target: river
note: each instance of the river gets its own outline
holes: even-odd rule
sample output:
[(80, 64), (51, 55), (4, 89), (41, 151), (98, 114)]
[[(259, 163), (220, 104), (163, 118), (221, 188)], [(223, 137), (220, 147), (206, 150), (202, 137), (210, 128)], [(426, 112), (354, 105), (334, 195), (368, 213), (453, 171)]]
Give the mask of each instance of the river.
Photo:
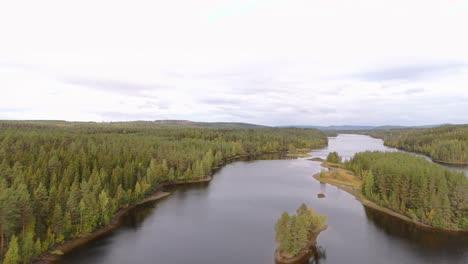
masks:
[[(174, 188), (172, 195), (162, 200), (142, 205), (132, 210), (123, 218), (121, 228), (63, 256), (58, 263), (117, 264), (131, 263), (180, 264), (184, 263), (199, 264), (221, 263), (226, 264), (274, 264), (274, 225), (283, 210), (287, 210), (292, 213), (303, 202), (312, 207), (319, 213), (328, 215), (328, 229), (321, 233), (318, 239), (318, 256), (309, 260), (309, 263), (350, 264), (392, 264), (396, 263), (421, 264), (433, 263), (468, 264), (468, 235), (424, 230), (398, 219), (364, 207), (351, 195), (333, 186), (321, 183), (310, 177), (321, 170), (320, 163), (304, 159), (239, 161), (227, 165), (218, 171), (211, 182)], [(340, 135), (335, 138), (330, 138), (328, 147), (312, 151), (313, 156), (325, 157), (330, 151), (336, 151), (347, 159), (357, 152), (367, 150), (396, 151), (383, 145), (382, 140), (360, 135)], [(327, 196), (321, 199), (317, 198), (317, 193), (323, 193)]]

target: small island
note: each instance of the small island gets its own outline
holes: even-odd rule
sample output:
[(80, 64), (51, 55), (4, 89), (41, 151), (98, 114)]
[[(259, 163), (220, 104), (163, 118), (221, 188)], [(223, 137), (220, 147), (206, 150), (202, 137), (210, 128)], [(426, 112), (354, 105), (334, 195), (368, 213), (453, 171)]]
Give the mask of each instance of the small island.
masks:
[(327, 228), (326, 223), (326, 216), (322, 215), (317, 215), (313, 209), (308, 207), (303, 203), (297, 210), (296, 215), (289, 215), (285, 210), (275, 225), (275, 239), (277, 244), (275, 252), (275, 259), (277, 263), (294, 263), (306, 257), (310, 252), (310, 248), (316, 244), (316, 240), (319, 233)]

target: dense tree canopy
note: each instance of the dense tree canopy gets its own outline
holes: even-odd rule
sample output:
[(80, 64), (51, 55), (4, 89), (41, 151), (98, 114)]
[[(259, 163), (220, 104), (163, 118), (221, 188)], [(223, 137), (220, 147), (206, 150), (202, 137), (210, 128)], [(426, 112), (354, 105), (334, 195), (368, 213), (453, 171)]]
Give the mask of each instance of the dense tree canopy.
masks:
[(289, 215), (285, 210), (275, 225), (275, 239), (278, 244), (278, 249), (282, 252), (287, 254), (292, 257), (298, 255), (307, 245), (312, 234), (322, 228), (325, 224), (326, 218), (325, 216), (317, 215), (303, 203), (297, 210), (297, 215)]
[(398, 129), (383, 131), (376, 131), (369, 133), (373, 136), (383, 138), (385, 145), (409, 151), (421, 153), (430, 156), (433, 160), (443, 162), (459, 164), (468, 164), (468, 125), (448, 125), (432, 128), (404, 129)]
[(363, 180), (362, 193), (369, 199), (383, 206), (408, 216), (419, 222), (437, 227), (450, 228), (468, 229), (468, 178), (462, 173), (446, 169), (423, 158), (406, 153), (398, 152), (362, 152), (355, 155), (350, 161), (345, 163), (346, 168), (351, 170)]
[(290, 148), (312, 148), (326, 145), (327, 140), (324, 134), (314, 129), (244, 128), (207, 128), (169, 127), (153, 122), (107, 123), (102, 124), (88, 123), (47, 122), (43, 121), (29, 122), (2, 121), (0, 125), (0, 260), (10, 263), (27, 262), (47, 250), (56, 243), (88, 233), (103, 225), (107, 224), (116, 210), (136, 201), (153, 192), (163, 183), (189, 180), (207, 177), (214, 167), (220, 165), (224, 159), (241, 155), (253, 155), (270, 151), (284, 151)]

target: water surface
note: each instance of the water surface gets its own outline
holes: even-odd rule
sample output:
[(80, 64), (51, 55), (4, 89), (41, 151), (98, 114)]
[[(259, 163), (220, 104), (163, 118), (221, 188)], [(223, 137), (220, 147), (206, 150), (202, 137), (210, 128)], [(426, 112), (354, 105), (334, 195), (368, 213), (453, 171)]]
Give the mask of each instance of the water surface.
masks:
[[(319, 256), (308, 263), (386, 264), (403, 263), (414, 264), (431, 263), (468, 264), (468, 235), (464, 235), (423, 230), (398, 219), (364, 207), (351, 195), (331, 185), (321, 184), (310, 176), (321, 170), (319, 163), (303, 159), (285, 160), (242, 161), (229, 164), (217, 172), (210, 183), (187, 186), (177, 188), (172, 195), (162, 200), (137, 207), (126, 216), (121, 227), (112, 233), (64, 256), (60, 263), (114, 264), (118, 263), (203, 264), (217, 263), (230, 264), (248, 263), (257, 264), (274, 264), (274, 224), (284, 209), (293, 212), (303, 201), (328, 217), (328, 229), (320, 234), (318, 241)], [(383, 145), (381, 140), (359, 135), (341, 135), (330, 139), (329, 147), (311, 152), (316, 156), (324, 157), (331, 151), (338, 151), (340, 155), (349, 158), (357, 152), (367, 150), (394, 150)], [(327, 198), (317, 199), (317, 193), (324, 193)]]

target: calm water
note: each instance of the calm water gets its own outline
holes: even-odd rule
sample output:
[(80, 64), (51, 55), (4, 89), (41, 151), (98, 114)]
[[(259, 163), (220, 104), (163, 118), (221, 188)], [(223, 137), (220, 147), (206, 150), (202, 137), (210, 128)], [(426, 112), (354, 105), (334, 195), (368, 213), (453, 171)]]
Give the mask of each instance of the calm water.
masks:
[[(406, 263), (410, 264), (445, 263), (449, 264), (468, 263), (468, 235), (460, 235), (425, 231), (405, 222), (364, 207), (349, 194), (333, 186), (320, 183), (310, 176), (320, 170), (319, 163), (303, 159), (295, 160), (268, 160), (233, 163), (222, 168), (210, 183), (177, 188), (172, 195), (161, 201), (143, 205), (130, 212), (123, 221), (121, 228), (65, 256), (59, 263), (79, 263), (102, 264), (131, 263), (180, 264), (184, 263), (199, 264), (221, 263), (226, 264), (253, 263), (274, 264), (274, 224), (284, 209), (292, 212), (304, 201), (319, 212), (327, 215), (329, 228), (320, 234), (318, 241), (320, 256), (310, 260), (309, 263), (363, 264)], [(314, 156), (325, 156), (331, 151), (338, 151), (340, 155), (349, 158), (356, 152), (366, 150), (392, 150), (383, 146), (381, 140), (355, 135), (341, 135), (330, 140), (328, 148), (313, 151)], [(327, 198), (317, 199), (317, 193), (325, 193)]]

